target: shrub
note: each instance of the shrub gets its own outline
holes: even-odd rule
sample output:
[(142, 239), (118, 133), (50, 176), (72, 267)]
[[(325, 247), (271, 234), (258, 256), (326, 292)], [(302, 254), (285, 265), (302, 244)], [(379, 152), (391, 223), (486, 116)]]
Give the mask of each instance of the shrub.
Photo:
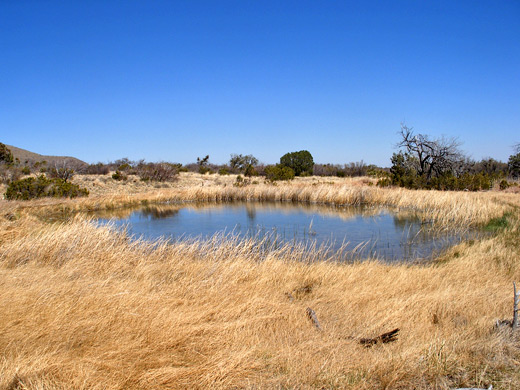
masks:
[(14, 164), (14, 160), (13, 155), (10, 149), (8, 149), (6, 145), (2, 143), (0, 143), (0, 163), (10, 164)]
[(164, 162), (159, 163), (146, 163), (148, 164), (141, 163), (137, 168), (137, 173), (142, 181), (156, 181), (160, 182), (173, 181), (177, 179), (178, 171), (177, 165)]
[(249, 184), (249, 181), (240, 175), (238, 175), (233, 185), (236, 187), (241, 187), (245, 186)]
[(228, 169), (226, 168), (221, 168), (218, 170), (218, 174), (221, 175), (229, 175), (230, 173)]
[(310, 152), (306, 150), (296, 152), (288, 153), (280, 158), (280, 165), (291, 168), (296, 176), (307, 175), (312, 175), (314, 164), (313, 158)]
[(118, 166), (117, 170), (122, 171), (127, 171), (131, 169), (132, 168), (130, 164), (128, 163), (124, 163)]
[(28, 167), (30, 166), (24, 166), (21, 171), (24, 175), (29, 175), (31, 172), (30, 168)]
[(392, 181), (390, 177), (382, 177), (384, 178), (379, 179), (377, 183), (377, 186), (382, 187), (388, 187), (392, 185)]
[(90, 165), (86, 168), (86, 172), (84, 172), (88, 174), (99, 175), (104, 175), (108, 174), (110, 171), (110, 167), (100, 162), (99, 163)]
[(276, 165), (272, 165), (266, 166), (264, 170), (267, 180), (271, 181), (286, 180), (292, 180), (295, 176), (294, 170), (288, 167), (278, 164)]
[(118, 170), (116, 170), (116, 171), (112, 176), (113, 179), (117, 181), (126, 181), (128, 178), (126, 174)]
[(503, 179), (502, 179), (499, 184), (499, 186), (500, 190), (504, 190), (510, 187), (511, 185), (507, 180)]
[(65, 166), (59, 168), (55, 167), (47, 169), (47, 174), (50, 178), (54, 178), (61, 179), (65, 181), (71, 180), (74, 175), (74, 170)]
[(72, 198), (80, 196), (88, 196), (88, 190), (77, 185), (58, 178), (50, 179), (42, 175), (35, 178), (31, 177), (11, 182), (8, 187), (5, 194), (5, 198), (9, 200), (26, 200), (44, 197), (68, 197)]
[(210, 172), (211, 172), (211, 168), (209, 166), (209, 155), (207, 155), (203, 158), (201, 158), (197, 157), (197, 160), (198, 170), (200, 174), (204, 174)]
[(0, 183), (9, 183), (12, 181), (18, 180), (22, 175), (22, 173), (21, 169), (13, 166), (5, 165), (0, 165)]
[(46, 196), (57, 197), (67, 197), (71, 198), (84, 196), (88, 196), (89, 192), (86, 188), (80, 188), (79, 185), (71, 183), (62, 179), (54, 179), (48, 191)]

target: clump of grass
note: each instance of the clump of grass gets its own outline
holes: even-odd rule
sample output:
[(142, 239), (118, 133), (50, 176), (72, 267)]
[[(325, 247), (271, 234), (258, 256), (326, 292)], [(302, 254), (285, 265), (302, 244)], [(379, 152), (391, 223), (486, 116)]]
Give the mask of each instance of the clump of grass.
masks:
[(509, 221), (512, 215), (511, 213), (506, 213), (500, 217), (492, 218), (490, 219), (484, 227), (484, 230), (492, 232), (496, 232), (504, 230), (510, 226), (510, 221)]

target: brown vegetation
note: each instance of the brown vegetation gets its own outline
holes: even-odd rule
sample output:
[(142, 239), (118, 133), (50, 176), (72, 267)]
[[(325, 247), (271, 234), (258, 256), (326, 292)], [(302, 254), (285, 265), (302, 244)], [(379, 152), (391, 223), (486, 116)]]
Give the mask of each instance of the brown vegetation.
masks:
[[(274, 186), (263, 184), (233, 187), (233, 178), (181, 177), (179, 181), (158, 189), (144, 183), (117, 183), (118, 191), (107, 190), (89, 198), (73, 200), (0, 201), (0, 389), (174, 389), (178, 388), (411, 389), (443, 389), (475, 386), (502, 389), (520, 389), (520, 339), (506, 330), (493, 330), (494, 320), (512, 317), (512, 281), (520, 281), (518, 215), (520, 200), (516, 194), (415, 191), (377, 188), (352, 180), (338, 180), (328, 183), (312, 178), (298, 179), (293, 183)], [(430, 266), (388, 265), (371, 261), (347, 265), (319, 261), (321, 256), (283, 247), (266, 254), (256, 243), (215, 237), (212, 241), (171, 244), (131, 241), (124, 233), (97, 226), (82, 213), (62, 223), (48, 223), (48, 217), (56, 211), (106, 209), (152, 202), (189, 200), (218, 201), (270, 199), (280, 201), (369, 204), (422, 209), (440, 225), (482, 224), (509, 211), (509, 226), (496, 236), (455, 246)], [(358, 339), (372, 338), (399, 327), (399, 340), (365, 349)], [(306, 316), (307, 306), (316, 311), (322, 331), (318, 331)]]

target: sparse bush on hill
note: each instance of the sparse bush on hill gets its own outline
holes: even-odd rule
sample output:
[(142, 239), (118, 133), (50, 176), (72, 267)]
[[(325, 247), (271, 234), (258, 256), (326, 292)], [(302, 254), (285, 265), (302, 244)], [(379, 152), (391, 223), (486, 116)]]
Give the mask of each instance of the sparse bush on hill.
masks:
[(13, 155), (11, 151), (5, 144), (1, 143), (0, 144), (0, 163), (9, 164), (13, 164), (14, 160)]
[(45, 175), (41, 175), (35, 178), (31, 177), (21, 180), (11, 181), (5, 193), (5, 198), (9, 200), (26, 200), (44, 197), (67, 197), (72, 198), (82, 196), (88, 196), (88, 190), (77, 185), (58, 178), (49, 179)]
[(12, 181), (17, 180), (22, 176), (22, 170), (18, 167), (16, 167), (12, 165), (0, 164), (0, 183), (8, 184)]
[(264, 168), (265, 175), (267, 180), (269, 181), (292, 180), (295, 176), (294, 170), (288, 167), (279, 164), (275, 165), (269, 165)]

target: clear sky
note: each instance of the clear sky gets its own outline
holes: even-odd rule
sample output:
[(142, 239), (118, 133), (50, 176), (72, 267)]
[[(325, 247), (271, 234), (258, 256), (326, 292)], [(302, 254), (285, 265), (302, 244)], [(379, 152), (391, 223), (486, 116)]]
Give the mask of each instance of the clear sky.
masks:
[(506, 162), (520, 138), (520, 0), (379, 1), (245, 1), (104, 1), (0, 0), (0, 142), (48, 155), (71, 155), (88, 162), (105, 162), (123, 157), (156, 161), (194, 162), (198, 156), (210, 155), (210, 163), (227, 163), (230, 153), (253, 154), (262, 162), (274, 163), (286, 152), (308, 149), (316, 162), (344, 163), (361, 160), (388, 167), (402, 121), (422, 133), (459, 137), (463, 150), (475, 160), (489, 156)]

